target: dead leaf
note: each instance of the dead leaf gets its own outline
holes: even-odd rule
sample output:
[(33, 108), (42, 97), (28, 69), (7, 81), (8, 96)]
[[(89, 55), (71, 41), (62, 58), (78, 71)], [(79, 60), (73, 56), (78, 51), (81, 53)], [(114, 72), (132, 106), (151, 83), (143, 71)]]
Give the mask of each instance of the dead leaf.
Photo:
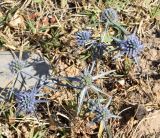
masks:
[(70, 76), (78, 76), (80, 73), (79, 68), (78, 70), (75, 66), (71, 66), (69, 67), (65, 70), (67, 75)]
[(23, 30), (26, 29), (25, 21), (22, 15), (19, 14), (19, 12), (16, 12), (13, 17), (12, 16), (10, 23), (9, 21), (9, 26), (15, 29), (19, 29)]
[(57, 22), (55, 16), (52, 16), (49, 20), (51, 24), (53, 24)]
[(28, 20), (31, 20), (36, 21), (36, 19), (39, 15), (39, 13), (32, 13), (28, 15)]
[(84, 120), (78, 117), (77, 117), (72, 121), (71, 126), (71, 133), (72, 137), (77, 137), (80, 133), (83, 134), (83, 137), (88, 138), (89, 138), (88, 134), (94, 134), (94, 130), (97, 128), (96, 124), (92, 124), (88, 122), (90, 121), (86, 119), (87, 120)]
[(54, 94), (51, 98), (53, 100), (58, 100), (60, 104), (61, 103), (62, 105), (62, 101), (65, 101), (74, 100), (74, 98), (72, 94), (73, 93), (71, 93), (67, 91), (60, 91), (62, 92), (58, 92)]
[(9, 124), (14, 124), (16, 120), (16, 117), (10, 116), (9, 115), (9, 120), (8, 118)]
[(47, 16), (46, 16), (42, 18), (42, 24), (46, 26), (49, 25), (49, 20)]

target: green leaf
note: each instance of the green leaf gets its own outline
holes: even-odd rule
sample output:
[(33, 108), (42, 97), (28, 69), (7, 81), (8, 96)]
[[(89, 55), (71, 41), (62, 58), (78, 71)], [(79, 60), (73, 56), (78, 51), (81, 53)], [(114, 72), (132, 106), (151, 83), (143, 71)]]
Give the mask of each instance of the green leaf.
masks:
[(153, 18), (157, 18), (155, 19), (160, 20), (160, 4), (159, 6), (152, 8), (150, 13), (152, 17)]
[(36, 33), (35, 22), (33, 21), (29, 21), (31, 20), (27, 21), (27, 26), (28, 24), (29, 29), (31, 29), (32, 33), (35, 34)]
[(61, 8), (66, 8), (67, 4), (67, 0), (61, 0)]
[(103, 44), (103, 42), (106, 43), (111, 43), (112, 41), (112, 36), (109, 35), (109, 33), (103, 32), (101, 36), (101, 40)]

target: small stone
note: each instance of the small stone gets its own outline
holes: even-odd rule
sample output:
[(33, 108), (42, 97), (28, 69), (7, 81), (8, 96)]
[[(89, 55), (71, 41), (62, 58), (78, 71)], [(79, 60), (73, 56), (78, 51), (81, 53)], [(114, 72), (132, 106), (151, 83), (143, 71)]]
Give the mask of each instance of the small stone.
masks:
[(125, 84), (125, 80), (123, 79), (119, 80), (118, 79), (118, 83), (122, 86), (126, 85)]
[(144, 106), (140, 105), (139, 105), (136, 111), (136, 113), (135, 117), (137, 120), (141, 120), (147, 113), (147, 112)]

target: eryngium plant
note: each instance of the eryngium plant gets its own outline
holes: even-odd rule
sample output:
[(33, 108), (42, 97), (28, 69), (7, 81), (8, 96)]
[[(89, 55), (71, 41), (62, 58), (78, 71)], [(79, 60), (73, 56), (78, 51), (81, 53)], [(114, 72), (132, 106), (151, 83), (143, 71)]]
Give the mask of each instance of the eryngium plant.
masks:
[(26, 91), (20, 91), (15, 93), (16, 107), (18, 115), (20, 113), (26, 114), (30, 114), (35, 113), (37, 106), (37, 104), (44, 102), (48, 102), (45, 100), (41, 100), (40, 101), (39, 96), (44, 95), (41, 93), (40, 95), (40, 91), (43, 86), (42, 86), (38, 88), (37, 85), (36, 86), (31, 89), (30, 89)]
[(132, 34), (128, 36), (127, 39), (123, 40), (120, 40), (116, 39), (117, 43), (117, 45), (120, 51), (114, 58), (116, 58), (120, 57), (124, 55), (127, 55), (129, 58), (134, 59), (135, 62), (138, 63), (138, 57), (142, 51), (143, 50), (143, 46), (140, 41), (138, 37), (134, 34)]
[(77, 114), (79, 114), (81, 110), (81, 108), (83, 104), (85, 98), (88, 93), (89, 88), (90, 89), (94, 92), (99, 96), (101, 92), (101, 94), (103, 94), (108, 95), (104, 93), (103, 92), (103, 91), (95, 86), (94, 83), (94, 81), (100, 78), (104, 78), (103, 77), (112, 73), (116, 71), (114, 70), (113, 70), (99, 74), (95, 76), (93, 76), (91, 75), (95, 64), (95, 63), (94, 61), (91, 68), (90, 71), (88, 66), (88, 68), (84, 70), (84, 72), (81, 76), (81, 80), (83, 84), (83, 87), (80, 93), (78, 101), (78, 109)]
[(101, 14), (101, 18), (100, 16), (101, 20), (101, 21), (105, 22), (112, 21), (117, 21), (118, 20), (118, 16), (116, 11), (115, 10), (111, 8), (106, 8), (108, 9), (103, 10)]
[(89, 103), (90, 104), (89, 107), (90, 111), (95, 114), (95, 119), (94, 117), (93, 122), (97, 122), (100, 123), (99, 131), (98, 133), (98, 137), (101, 137), (102, 133), (105, 128), (106, 131), (107, 122), (108, 124), (109, 119), (113, 118), (117, 118), (119, 119), (122, 117), (118, 116), (117, 116), (111, 113), (108, 107), (109, 107), (109, 106), (111, 102), (112, 98), (110, 96), (108, 103), (105, 105), (101, 103), (100, 99), (96, 100), (90, 100)]
[(27, 64), (25, 61), (24, 61), (17, 59), (14, 60), (9, 63), (9, 68), (11, 71), (11, 72), (15, 74), (19, 72), (28, 65)]
[(92, 34), (90, 30), (83, 30), (85, 31), (80, 31), (76, 33), (76, 37), (77, 43), (78, 45), (83, 46), (87, 44), (87, 43), (92, 41), (91, 38)]
[(131, 34), (129, 32), (118, 23), (118, 16), (117, 12), (113, 9), (112, 8), (108, 8), (104, 10), (103, 10), (101, 14), (100, 18), (103, 23), (105, 23), (105, 30), (107, 33), (108, 27), (109, 26), (111, 26), (121, 32), (122, 32), (126, 34)]

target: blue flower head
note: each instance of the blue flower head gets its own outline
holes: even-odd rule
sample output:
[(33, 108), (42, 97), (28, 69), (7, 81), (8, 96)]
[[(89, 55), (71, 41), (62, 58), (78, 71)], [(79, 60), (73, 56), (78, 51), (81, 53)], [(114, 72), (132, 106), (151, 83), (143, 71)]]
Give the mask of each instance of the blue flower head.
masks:
[(91, 33), (92, 35), (91, 31), (83, 30), (85, 31), (80, 31), (76, 33), (76, 36), (77, 44), (83, 46), (88, 43), (91, 39)]
[(101, 21), (106, 22), (110, 21), (114, 21), (118, 20), (118, 16), (116, 11), (115, 10), (111, 8), (109, 8), (105, 9), (104, 11), (102, 11), (101, 15), (100, 19), (101, 17)]
[(9, 68), (12, 73), (17, 73), (27, 66), (27, 63), (24, 61), (17, 59), (14, 60), (9, 63)]
[(135, 60), (136, 63), (138, 63), (138, 60), (137, 59), (140, 54), (141, 53), (143, 49), (143, 45), (141, 43), (139, 39), (136, 35), (132, 34), (128, 36), (126, 40), (122, 40), (118, 42), (118, 46), (120, 50), (120, 52), (117, 57), (124, 55), (126, 55), (131, 58)]
[(111, 102), (111, 98), (110, 98), (108, 103), (105, 105), (100, 103), (102, 102), (98, 101), (94, 101), (96, 100), (90, 101), (90, 108), (89, 108), (91, 112), (95, 113), (95, 119), (94, 117), (93, 122), (99, 122), (104, 121), (102, 122), (107, 123), (110, 118), (120, 118), (120, 116), (117, 116), (111, 113), (108, 107), (109, 106)]
[(30, 90), (24, 91), (20, 91), (15, 93), (15, 97), (17, 106), (16, 107), (18, 115), (20, 113), (28, 114), (33, 113), (34, 113), (36, 109), (37, 104), (39, 103), (46, 102), (45, 100), (39, 100), (38, 97), (39, 95), (38, 94), (41, 88), (33, 87), (35, 88), (33, 88)]

